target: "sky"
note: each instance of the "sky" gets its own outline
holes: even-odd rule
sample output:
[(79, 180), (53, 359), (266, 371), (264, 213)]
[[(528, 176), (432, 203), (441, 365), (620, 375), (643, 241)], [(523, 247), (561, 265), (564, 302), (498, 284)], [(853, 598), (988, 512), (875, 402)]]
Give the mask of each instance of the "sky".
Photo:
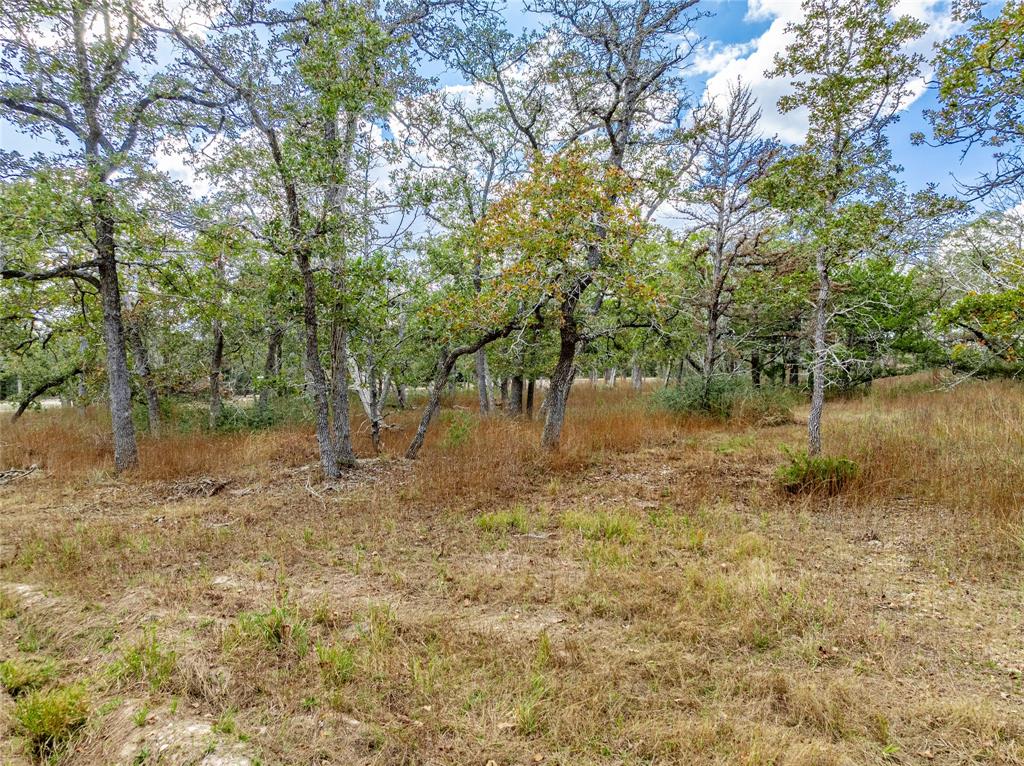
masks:
[[(767, 135), (776, 135), (787, 143), (798, 142), (804, 134), (805, 122), (799, 113), (780, 115), (776, 108), (777, 98), (788, 89), (785, 80), (769, 80), (763, 74), (771, 65), (775, 54), (784, 50), (787, 41), (786, 24), (800, 19), (800, 0), (705, 0), (700, 6), (714, 15), (698, 21), (697, 32), (704, 38), (684, 75), (696, 102), (725, 93), (730, 83), (740, 79), (750, 86), (762, 109), (762, 126)], [(935, 90), (927, 86), (927, 72), (916, 88), (916, 98), (906, 106), (900, 120), (889, 133), (895, 159), (903, 168), (903, 179), (910, 190), (918, 190), (933, 182), (941, 192), (956, 192), (955, 178), (970, 180), (989, 167), (990, 159), (982, 149), (963, 157), (958, 147), (912, 146), (909, 136), (915, 131), (930, 132), (923, 112), (936, 106)], [(930, 58), (933, 44), (958, 30), (951, 18), (948, 0), (901, 0), (899, 11), (913, 15), (927, 22), (930, 30), (915, 48)], [(0, 119), (0, 146), (29, 154), (49, 147), (46, 142), (20, 134), (9, 124)], [(192, 181), (191, 174), (180, 156), (171, 151), (158, 158), (158, 166), (181, 180)], [(510, 29), (520, 28), (531, 22), (522, 9), (521, 0), (509, 0), (506, 16)], [(438, 71), (441, 85), (458, 85), (457, 76)], [(991, 1), (987, 7), (995, 14), (1000, 3)]]

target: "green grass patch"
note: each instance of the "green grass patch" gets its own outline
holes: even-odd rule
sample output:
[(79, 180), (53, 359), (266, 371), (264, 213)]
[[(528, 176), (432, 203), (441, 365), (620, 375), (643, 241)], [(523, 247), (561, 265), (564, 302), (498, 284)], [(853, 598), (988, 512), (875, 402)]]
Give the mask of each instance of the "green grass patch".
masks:
[(0, 684), (10, 695), (15, 697), (40, 688), (56, 677), (57, 671), (55, 663), (51, 660), (39, 660), (29, 659), (21, 660), (15, 658), (0, 662)]
[(21, 697), (16, 703), (13, 715), (17, 730), (27, 739), (30, 751), (42, 760), (61, 752), (74, 734), (85, 724), (89, 714), (89, 707), (85, 687), (76, 685), (47, 690), (38, 690)]
[(579, 532), (585, 539), (593, 541), (613, 541), (623, 544), (627, 544), (637, 538), (638, 528), (636, 520), (631, 517), (621, 513), (593, 512), (583, 512), (575, 511), (564, 514), (561, 520), (561, 525), (565, 528)]
[(522, 534), (529, 530), (529, 525), (525, 509), (518, 507), (510, 510), (489, 512), (482, 514), (476, 518), (477, 527), (486, 532), (499, 534), (513, 532)]

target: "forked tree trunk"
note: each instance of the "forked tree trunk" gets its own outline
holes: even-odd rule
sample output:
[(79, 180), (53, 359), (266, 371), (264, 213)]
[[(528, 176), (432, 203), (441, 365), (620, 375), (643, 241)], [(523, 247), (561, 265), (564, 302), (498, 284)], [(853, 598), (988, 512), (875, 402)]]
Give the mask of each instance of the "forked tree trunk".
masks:
[(126, 325), (126, 331), (128, 342), (131, 347), (136, 373), (140, 379), (146, 400), (147, 408), (148, 430), (151, 435), (156, 436), (160, 434), (161, 420), (158, 393), (149, 361), (148, 352), (138, 326), (133, 322), (129, 321)]
[(813, 456), (819, 455), (822, 447), (821, 436), (821, 422), (824, 405), (825, 379), (825, 369), (827, 353), (826, 333), (827, 327), (827, 310), (830, 291), (830, 283), (824, 251), (820, 248), (815, 259), (819, 282), (814, 311), (814, 354), (812, 370), (813, 374), (810, 414), (808, 420), (808, 455)]
[(329, 403), (326, 377), (320, 361), (316, 287), (308, 253), (301, 249), (297, 255), (303, 282), (305, 345), (305, 367), (313, 401), (317, 441), (323, 471), (328, 478), (338, 478), (341, 474), (338, 463), (331, 429)]

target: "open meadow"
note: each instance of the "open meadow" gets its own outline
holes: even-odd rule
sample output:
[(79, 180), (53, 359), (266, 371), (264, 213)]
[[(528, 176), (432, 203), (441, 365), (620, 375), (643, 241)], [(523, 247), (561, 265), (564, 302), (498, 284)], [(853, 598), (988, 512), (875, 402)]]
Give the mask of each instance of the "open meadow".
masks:
[[(866, 397), (829, 403), (825, 437), (862, 469), (841, 495), (786, 494), (773, 478), (786, 446), (801, 443), (803, 411), (783, 426), (670, 414), (651, 408), (647, 394), (577, 385), (561, 452), (551, 456), (531, 436), (540, 423), (480, 417), (468, 407), (447, 411), (415, 463), (400, 458), (411, 417), (385, 433), (384, 453), (338, 481), (323, 483), (307, 428), (284, 427), (239, 435), (195, 434), (141, 440), (140, 468), (114, 479), (104, 425), (72, 412), (45, 412), (0, 431), (2, 470), (38, 464), (38, 470), (0, 486), (0, 632), (4, 764), (31, 764), (32, 754), (62, 764), (884, 764), (1024, 763), (1024, 593), (1020, 572), (1024, 556), (1024, 388), (1014, 382), (968, 382), (947, 390), (927, 375), (878, 381)], [(35, 688), (40, 727), (77, 718), (85, 722), (67, 737), (26, 742), (24, 702)], [(369, 452), (363, 428), (356, 427), (357, 453)]]

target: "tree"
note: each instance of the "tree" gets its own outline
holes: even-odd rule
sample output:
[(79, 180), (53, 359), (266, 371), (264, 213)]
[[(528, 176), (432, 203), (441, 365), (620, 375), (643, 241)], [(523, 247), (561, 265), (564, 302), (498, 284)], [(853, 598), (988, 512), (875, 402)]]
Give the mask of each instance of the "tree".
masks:
[(82, 280), (92, 274), (101, 299), (107, 375), (116, 467), (120, 471), (138, 463), (135, 431), (131, 416), (131, 395), (118, 271), (120, 224), (117, 214), (119, 188), (131, 180), (149, 162), (156, 139), (157, 108), (166, 104), (207, 102), (204, 96), (162, 70), (149, 74), (159, 35), (141, 18), (131, 0), (73, 0), (59, 4), (11, 0), (0, 17), (0, 42), (5, 54), (0, 70), (0, 115), (31, 136), (50, 134), (60, 147), (76, 147), (65, 153), (55, 152), (26, 159), (15, 155), (7, 157), (24, 173), (34, 170), (75, 169), (75, 191), (84, 202), (80, 209), (93, 253), (49, 267), (38, 263), (26, 268), (5, 267), (3, 277), (36, 280), (57, 278)]
[[(975, 146), (990, 148), (997, 165), (995, 171), (963, 184), (967, 193), (979, 199), (1005, 187), (1024, 184), (1024, 94), (1024, 1), (1008, 0), (995, 18), (984, 17), (981, 2), (969, 2), (961, 6), (961, 17), (971, 23), (966, 31), (943, 42), (937, 49), (934, 60), (940, 108), (926, 112), (933, 126), (933, 138), (937, 143), (962, 146), (965, 154)], [(914, 140), (918, 143), (925, 143), (924, 133), (915, 133)]]
[(896, 119), (910, 93), (910, 85), (919, 73), (922, 57), (906, 52), (906, 46), (925, 32), (925, 25), (909, 16), (891, 17), (896, 0), (803, 0), (804, 20), (786, 28), (795, 39), (777, 59), (769, 76), (790, 78), (792, 92), (779, 99), (779, 110), (788, 114), (801, 107), (807, 109), (809, 125), (803, 145), (781, 163), (765, 187), (773, 204), (791, 213), (804, 245), (813, 252), (818, 287), (814, 298), (812, 392), (808, 431), (808, 453), (813, 456), (821, 452), (821, 426), (829, 349), (828, 328), (833, 271), (869, 246), (892, 185), (895, 171), (885, 131)]
[(752, 194), (752, 186), (765, 175), (778, 149), (774, 140), (761, 138), (758, 127), (760, 112), (748, 87), (738, 83), (731, 85), (724, 107), (716, 101), (707, 104), (698, 120), (705, 132), (697, 162), (695, 184), (677, 205), (682, 215), (693, 222), (694, 237), (690, 251), (694, 259), (694, 275), (698, 294), (696, 298), (704, 330), (704, 345), (700, 369), (703, 381), (703, 400), (707, 401), (715, 368), (722, 354), (719, 343), (742, 265), (758, 257), (761, 244), (768, 234), (763, 219), (767, 217), (765, 201)]

